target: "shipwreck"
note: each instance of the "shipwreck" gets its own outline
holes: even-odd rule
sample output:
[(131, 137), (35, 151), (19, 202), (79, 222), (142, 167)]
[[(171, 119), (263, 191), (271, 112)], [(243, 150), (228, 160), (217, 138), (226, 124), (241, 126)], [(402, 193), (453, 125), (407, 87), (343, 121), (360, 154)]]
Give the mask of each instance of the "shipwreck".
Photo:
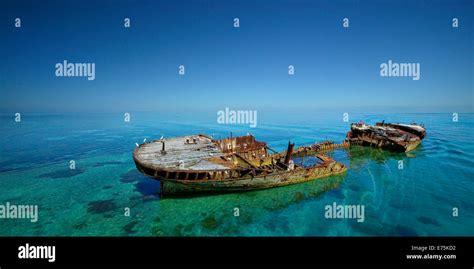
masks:
[(374, 147), (397, 152), (407, 152), (413, 150), (420, 144), (422, 139), (426, 137), (426, 131), (424, 126), (413, 123), (413, 124), (388, 123), (382, 122), (377, 123), (374, 125), (369, 125), (361, 122), (351, 124), (351, 131), (347, 132), (346, 141), (351, 145), (360, 145)]
[(160, 195), (198, 193), (235, 192), (255, 190), (282, 186), (305, 182), (347, 172), (347, 167), (323, 153), (339, 148), (347, 148), (357, 145), (375, 147), (398, 152), (407, 152), (415, 149), (426, 135), (426, 131), (423, 125), (378, 122), (374, 125), (369, 125), (362, 122), (351, 124), (351, 129), (342, 143), (337, 144), (332, 141), (326, 141), (296, 148), (289, 142), (286, 150), (278, 152), (268, 147), (267, 143), (258, 140), (252, 135), (216, 139), (204, 134), (190, 135), (156, 140), (137, 145), (133, 153), (133, 158), (138, 171), (161, 182)]
[[(300, 147), (295, 149), (293, 144), (289, 142), (286, 150), (282, 152), (277, 152), (268, 147), (265, 142), (257, 141), (253, 135), (232, 137), (216, 140), (206, 134), (199, 134), (156, 140), (144, 143), (135, 148), (133, 158), (138, 170), (151, 177), (160, 181), (161, 185), (161, 195), (195, 193), (229, 192), (248, 191), (282, 186), (309, 181), (342, 173), (348, 170), (346, 166), (323, 154), (324, 151), (340, 147), (348, 147), (350, 143), (335, 144), (330, 141), (319, 143), (309, 146)], [(304, 157), (318, 160), (311, 165), (304, 165)], [(295, 162), (293, 158), (300, 158), (302, 162)]]

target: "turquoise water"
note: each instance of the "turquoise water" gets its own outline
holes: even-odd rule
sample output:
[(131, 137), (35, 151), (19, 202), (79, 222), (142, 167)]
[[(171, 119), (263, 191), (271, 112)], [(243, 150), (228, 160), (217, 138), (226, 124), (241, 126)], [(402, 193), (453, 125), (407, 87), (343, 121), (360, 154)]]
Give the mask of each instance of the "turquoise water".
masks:
[[(374, 149), (356, 148), (330, 153), (334, 158), (350, 167), (348, 173), (306, 183), (261, 191), (175, 199), (158, 197), (159, 183), (140, 174), (134, 167), (132, 153), (136, 143), (152, 139), (204, 132), (219, 137), (251, 133), (277, 150), (284, 150), (290, 138), (297, 146), (327, 139), (342, 141), (350, 125), (342, 120), (342, 113), (275, 113), (259, 111), (257, 129), (243, 125), (231, 126), (217, 124), (215, 113), (135, 113), (131, 113), (131, 121), (125, 124), (122, 113), (110, 114), (23, 114), (21, 123), (15, 123), (13, 115), (1, 114), (0, 119), (0, 204), (37, 204), (39, 208), (39, 220), (35, 223), (20, 219), (0, 219), (0, 235), (67, 236), (251, 236), (435, 236), (474, 236), (474, 149), (472, 138), (474, 131), (474, 114), (459, 114), (459, 122), (453, 122), (451, 113), (428, 114), (350, 114), (351, 121), (363, 120), (369, 123), (380, 121), (423, 122), (429, 133), (419, 148), (409, 153), (389, 153)], [(356, 204), (365, 206), (365, 221), (360, 223), (353, 219), (326, 219), (324, 207), (335, 202), (342, 205)], [(76, 160), (76, 170), (69, 170), (69, 160)], [(398, 169), (398, 160), (404, 160), (404, 170)], [(453, 207), (458, 208), (459, 216), (453, 217)], [(130, 208), (130, 216), (124, 216), (125, 208)], [(239, 216), (233, 215), (238, 207)]]

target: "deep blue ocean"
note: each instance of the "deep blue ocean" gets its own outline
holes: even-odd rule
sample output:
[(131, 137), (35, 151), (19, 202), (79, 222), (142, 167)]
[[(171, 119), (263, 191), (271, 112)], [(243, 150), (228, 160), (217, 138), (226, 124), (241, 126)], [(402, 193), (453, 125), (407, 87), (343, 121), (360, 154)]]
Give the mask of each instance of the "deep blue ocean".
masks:
[[(94, 114), (23, 114), (21, 123), (14, 122), (14, 114), (0, 114), (0, 203), (39, 205), (39, 220), (35, 223), (22, 219), (0, 219), (0, 236), (256, 236), (474, 236), (474, 114), (459, 114), (459, 122), (453, 122), (451, 113), (427, 114), (372, 114), (350, 113), (350, 122), (363, 121), (373, 123), (383, 120), (387, 122), (422, 123), (427, 127), (427, 136), (416, 150), (409, 153), (394, 153), (359, 147), (331, 152), (331, 156), (349, 167), (348, 173), (296, 185), (252, 192), (183, 198), (159, 198), (159, 182), (143, 175), (136, 170), (132, 158), (135, 143), (172, 136), (205, 133), (221, 138), (251, 133), (274, 149), (284, 150), (290, 140), (298, 146), (328, 139), (341, 142), (350, 128), (350, 123), (343, 121), (342, 113), (284, 113), (259, 111), (257, 128), (251, 128), (247, 125), (218, 125), (215, 113), (159, 113), (131, 112), (130, 122), (124, 122), (124, 113)], [(324, 206), (334, 203), (345, 205), (365, 205), (365, 222), (358, 222), (354, 219), (326, 219)], [(76, 161), (76, 170), (69, 170), (70, 160)], [(398, 160), (403, 160), (405, 168), (399, 169)], [(457, 208), (458, 215), (453, 217), (453, 208)], [(125, 215), (126, 208), (130, 208), (130, 216)], [(234, 214), (237, 207), (239, 216)]]

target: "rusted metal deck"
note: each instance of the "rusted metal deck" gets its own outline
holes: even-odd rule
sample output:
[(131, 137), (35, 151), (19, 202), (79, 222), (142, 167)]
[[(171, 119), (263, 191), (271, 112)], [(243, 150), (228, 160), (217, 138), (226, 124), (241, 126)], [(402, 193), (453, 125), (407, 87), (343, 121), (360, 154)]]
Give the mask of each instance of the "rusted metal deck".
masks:
[(199, 171), (200, 170), (221, 170), (235, 168), (231, 162), (221, 162), (220, 159), (225, 155), (212, 140), (205, 136), (197, 135), (195, 136), (189, 136), (177, 137), (164, 140), (159, 140), (143, 144), (135, 151), (134, 156), (143, 166), (154, 169), (179, 170)]

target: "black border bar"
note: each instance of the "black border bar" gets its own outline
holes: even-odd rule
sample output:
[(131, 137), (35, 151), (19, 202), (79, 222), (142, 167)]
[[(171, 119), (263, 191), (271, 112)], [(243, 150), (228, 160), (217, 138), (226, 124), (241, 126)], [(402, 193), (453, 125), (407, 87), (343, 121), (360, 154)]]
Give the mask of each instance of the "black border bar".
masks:
[[(245, 237), (184, 237), (180, 238), (172, 237), (17, 237), (0, 237), (0, 268), (5, 269), (12, 265), (105, 264), (174, 264), (178, 263), (203, 264), (240, 264), (251, 263), (278, 264), (383, 264), (442, 265), (451, 266), (455, 264), (471, 265), (467, 268), (474, 268), (474, 242), (473, 237)], [(44, 259), (18, 259), (18, 248), (26, 244), (38, 246), (55, 246), (56, 262), (50, 263)], [(432, 259), (412, 260), (407, 259), (406, 255), (427, 253), (436, 254), (456, 254), (456, 259), (436, 261)], [(454, 246), (455, 250), (435, 251), (425, 251), (413, 250), (411, 246)]]

